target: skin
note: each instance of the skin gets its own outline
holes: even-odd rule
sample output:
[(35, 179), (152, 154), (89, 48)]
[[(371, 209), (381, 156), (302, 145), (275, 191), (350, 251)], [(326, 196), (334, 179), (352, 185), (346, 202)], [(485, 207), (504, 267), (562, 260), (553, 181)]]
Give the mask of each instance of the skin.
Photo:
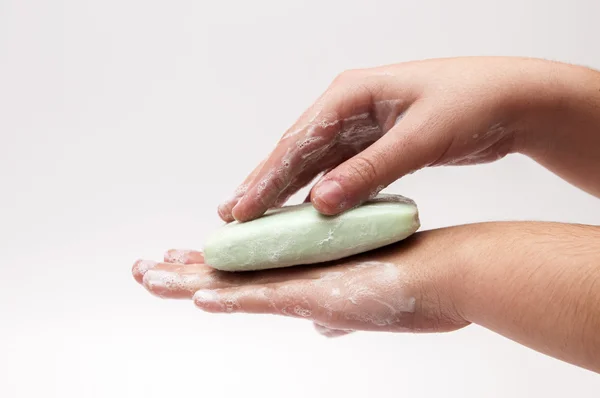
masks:
[[(163, 262), (137, 261), (132, 268), (135, 279), (155, 295), (166, 298), (193, 299), (196, 305), (207, 312), (276, 314), (311, 320), (319, 332), (332, 338), (358, 330), (396, 332), (448, 332), (476, 323), (540, 352), (600, 373), (600, 226), (532, 222), (472, 224), (421, 232), (398, 244), (331, 263), (247, 273), (222, 273), (207, 266), (201, 252), (174, 250), (167, 253)], [(427, 166), (487, 163), (514, 152), (525, 154), (580, 188), (600, 198), (600, 73), (587, 68), (535, 59), (475, 57), (421, 61), (348, 72), (342, 74), (284, 135), (275, 149), (248, 177), (231, 198), (218, 207), (224, 221), (248, 221), (260, 216), (266, 209), (284, 204), (289, 196), (321, 174), (309, 197), (316, 209), (325, 214), (336, 214), (363, 202), (396, 179)]]

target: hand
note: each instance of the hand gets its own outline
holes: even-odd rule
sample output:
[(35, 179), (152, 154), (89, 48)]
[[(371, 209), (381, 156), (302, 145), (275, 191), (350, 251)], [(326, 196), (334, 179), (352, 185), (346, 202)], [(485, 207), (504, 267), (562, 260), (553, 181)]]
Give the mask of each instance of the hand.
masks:
[(231, 198), (219, 206), (219, 215), (226, 221), (247, 221), (262, 215), (268, 208), (282, 205), (292, 195), (322, 173), (322, 177), (311, 190), (310, 199), (317, 210), (325, 214), (336, 214), (363, 202), (402, 176), (428, 166), (473, 164), (495, 161), (514, 151), (525, 153), (571, 182), (599, 196), (600, 192), (597, 171), (600, 166), (600, 73), (584, 68), (543, 60), (503, 57), (470, 57), (405, 63), (342, 73), (320, 97), (283, 136), (274, 150), (246, 179)]
[[(419, 234), (400, 245), (327, 264), (297, 267), (256, 272), (232, 273), (218, 271), (204, 264), (202, 252), (173, 250), (166, 253), (163, 263), (139, 261), (134, 264), (133, 274), (151, 293), (164, 298), (194, 299), (196, 305), (208, 312), (228, 312), (267, 313), (312, 320), (318, 332), (329, 337), (339, 336), (357, 330), (384, 331), (451, 331), (469, 324), (454, 311), (445, 281), (456, 279), (449, 274), (456, 271), (455, 259), (444, 253), (443, 239), (423, 239), (427, 234)], [(423, 267), (423, 261), (429, 265), (427, 269)], [(451, 244), (447, 238), (445, 244)]]
[(332, 263), (253, 272), (228, 273), (217, 271), (203, 264), (202, 253), (190, 251), (168, 251), (163, 263), (139, 261), (133, 265), (133, 276), (155, 295), (166, 298), (193, 299), (196, 305), (205, 311), (221, 313), (255, 313), (280, 315), (313, 321), (321, 333), (331, 336), (345, 334), (354, 330), (400, 332), (443, 332), (456, 330), (472, 323), (486, 327), (527, 346), (568, 362), (600, 372), (600, 258), (596, 249), (600, 244), (600, 227), (552, 223), (503, 222), (476, 224), (419, 232), (406, 240), (382, 249)]

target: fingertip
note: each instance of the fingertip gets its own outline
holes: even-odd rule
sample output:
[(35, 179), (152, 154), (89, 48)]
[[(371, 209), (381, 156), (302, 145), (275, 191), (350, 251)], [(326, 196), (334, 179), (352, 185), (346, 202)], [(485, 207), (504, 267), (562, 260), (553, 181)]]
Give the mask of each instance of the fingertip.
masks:
[(311, 192), (310, 200), (317, 211), (325, 215), (337, 215), (346, 209), (348, 202), (346, 194), (340, 183), (334, 180), (326, 180), (319, 183)]
[(206, 312), (216, 313), (223, 312), (223, 305), (221, 304), (220, 295), (216, 291), (212, 290), (199, 290), (193, 294), (193, 301), (196, 306), (200, 309)]
[(240, 223), (250, 221), (258, 217), (263, 213), (257, 206), (247, 205), (241, 200), (232, 210), (232, 216), (236, 221)]
[(164, 297), (165, 290), (165, 282), (164, 284), (165, 275), (167, 275), (167, 271), (157, 270), (150, 270), (144, 274), (142, 280), (142, 284), (147, 291), (154, 295), (158, 297)]
[(239, 200), (231, 210), (232, 217), (239, 222), (247, 222), (262, 216), (267, 210), (273, 207), (284, 189), (288, 187), (288, 183), (283, 180), (283, 177), (277, 176), (271, 176), (264, 179), (254, 187), (246, 192)]
[(234, 220), (235, 221), (239, 222), (243, 222), (244, 220), (242, 216), (243, 216), (243, 213), (241, 211), (239, 206), (237, 205), (232, 209), (231, 214), (231, 215)]
[(334, 216), (342, 212), (342, 210), (336, 207), (333, 207), (323, 201), (320, 198), (316, 197), (311, 199), (310, 203), (311, 202), (314, 208), (320, 213), (326, 216)]
[(132, 267), (132, 274), (134, 278), (138, 283), (142, 284), (144, 275), (151, 269), (155, 267), (158, 263), (154, 261), (138, 259)]
[(235, 202), (234, 204), (230, 203), (224, 203), (220, 205), (219, 205), (217, 209), (217, 212), (219, 216), (223, 221), (228, 223), (234, 221), (235, 221), (235, 219), (232, 214), (232, 208), (235, 207)]
[(149, 270), (143, 277), (142, 283), (146, 290), (156, 297), (163, 298), (181, 298), (181, 290), (173, 288), (176, 276), (172, 272), (161, 270)]

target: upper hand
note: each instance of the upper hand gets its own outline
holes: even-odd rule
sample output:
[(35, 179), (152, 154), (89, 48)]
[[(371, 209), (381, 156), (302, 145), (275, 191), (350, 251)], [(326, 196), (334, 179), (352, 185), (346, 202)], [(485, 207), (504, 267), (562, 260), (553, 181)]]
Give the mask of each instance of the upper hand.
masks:
[(219, 206), (219, 214), (226, 221), (247, 221), (262, 215), (268, 208), (281, 205), (292, 195), (320, 174), (325, 174), (311, 190), (311, 200), (316, 209), (325, 214), (336, 214), (359, 204), (402, 176), (427, 166), (482, 163), (497, 160), (512, 152), (521, 151), (533, 132), (551, 127), (563, 94), (553, 78), (560, 64), (532, 59), (491, 57), (444, 59), (405, 63), (342, 73), (320, 97), (283, 136), (274, 150), (247, 178), (231, 198)]

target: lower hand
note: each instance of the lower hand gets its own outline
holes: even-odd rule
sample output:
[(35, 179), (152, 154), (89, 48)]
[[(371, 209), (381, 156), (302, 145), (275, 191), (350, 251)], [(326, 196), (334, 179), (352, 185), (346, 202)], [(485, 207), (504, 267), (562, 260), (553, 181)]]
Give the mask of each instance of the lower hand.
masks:
[(164, 298), (193, 299), (197, 306), (208, 312), (272, 314), (311, 320), (319, 332), (328, 336), (339, 336), (356, 330), (397, 332), (406, 331), (438, 332), (455, 330), (468, 324), (453, 307), (452, 287), (446, 281), (456, 280), (457, 259), (451, 255), (452, 231), (437, 231), (418, 234), (397, 245), (330, 263), (262, 271), (229, 273), (216, 270), (206, 265), (201, 252), (173, 250), (167, 252), (162, 263), (139, 261), (134, 264), (133, 273), (137, 281), (152, 293)]
[(466, 225), (416, 233), (404, 241), (384, 248), (330, 263), (252, 272), (229, 273), (215, 270), (205, 264), (201, 253), (192, 251), (169, 251), (162, 263), (139, 261), (133, 265), (133, 275), (153, 294), (166, 298), (193, 299), (198, 308), (215, 313), (250, 313), (271, 314), (304, 319), (314, 322), (320, 332), (329, 336), (343, 335), (356, 330), (398, 332), (444, 332), (456, 330), (473, 323), (486, 327), (529, 347), (574, 364), (600, 372), (600, 275), (600, 264), (597, 249), (600, 245), (600, 228), (591, 226), (535, 222), (501, 222)]

